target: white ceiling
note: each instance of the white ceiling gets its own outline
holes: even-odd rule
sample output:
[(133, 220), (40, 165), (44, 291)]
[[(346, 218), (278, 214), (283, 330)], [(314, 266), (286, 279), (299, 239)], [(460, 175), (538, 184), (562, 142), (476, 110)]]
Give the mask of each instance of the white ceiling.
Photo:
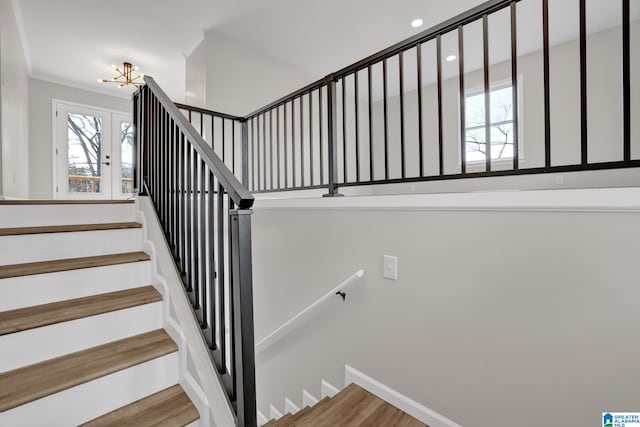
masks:
[(237, 40), (308, 74), (311, 79), (327, 74), (416, 33), (409, 23), (416, 17), (424, 18), (426, 28), (482, 2), (478, 0), (322, 0), (139, 0), (133, 1), (113, 0), (108, 2), (95, 0), (13, 0), (32, 76), (114, 95), (129, 97), (132, 89), (97, 83), (96, 79), (113, 77), (111, 64), (120, 64), (126, 60), (140, 66), (140, 72), (152, 75), (174, 100), (184, 100), (184, 55), (190, 53), (201, 40), (204, 31), (212, 30)]
[[(140, 66), (140, 72), (151, 74), (175, 101), (184, 100), (185, 72), (184, 54), (188, 55), (202, 39), (204, 31), (214, 31), (260, 51), (308, 75), (310, 82), (339, 69), (479, 4), (485, 0), (157, 0), (113, 1), (83, 0), (13, 0), (32, 76), (129, 98), (132, 89), (97, 83), (95, 79), (113, 77), (111, 64), (121, 64), (125, 59)], [(550, 4), (552, 43), (577, 37), (577, 0), (552, 0)], [(539, 44), (541, 22), (539, 1), (532, 0), (519, 3), (519, 43), (521, 49)], [(621, 14), (619, 1), (613, 5), (611, 0), (588, 0), (588, 18), (589, 32), (616, 25)], [(500, 46), (508, 40), (508, 16), (506, 12), (491, 22), (492, 46)], [(418, 29), (411, 28), (410, 23), (416, 17), (424, 19), (424, 25)], [(640, 15), (640, 7), (633, 7), (634, 20)], [(475, 37), (464, 38), (476, 43), (481, 39), (480, 33)], [(479, 47), (475, 63), (481, 60)], [(508, 55), (508, 45), (502, 49)], [(442, 46), (447, 49), (446, 37)]]

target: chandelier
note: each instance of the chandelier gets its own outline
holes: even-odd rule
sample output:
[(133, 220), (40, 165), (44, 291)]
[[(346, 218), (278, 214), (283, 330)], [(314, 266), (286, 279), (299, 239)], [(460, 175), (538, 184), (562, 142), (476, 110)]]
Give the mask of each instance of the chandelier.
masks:
[(143, 85), (143, 82), (136, 82), (136, 80), (144, 78), (144, 74), (139, 74), (132, 78), (134, 72), (138, 71), (139, 67), (135, 66), (128, 62), (123, 62), (123, 67), (122, 69), (116, 65), (112, 65), (113, 69), (119, 74), (111, 79), (105, 79), (99, 78), (96, 80), (100, 83), (117, 83), (119, 88), (130, 85), (133, 85), (137, 88)]

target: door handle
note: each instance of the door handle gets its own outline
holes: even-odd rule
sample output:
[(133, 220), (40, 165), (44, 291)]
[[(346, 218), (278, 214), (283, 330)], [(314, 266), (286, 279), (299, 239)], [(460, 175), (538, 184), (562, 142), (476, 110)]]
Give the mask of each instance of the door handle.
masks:
[(110, 164), (110, 162), (106, 161), (108, 162), (102, 162), (102, 164), (109, 166)]

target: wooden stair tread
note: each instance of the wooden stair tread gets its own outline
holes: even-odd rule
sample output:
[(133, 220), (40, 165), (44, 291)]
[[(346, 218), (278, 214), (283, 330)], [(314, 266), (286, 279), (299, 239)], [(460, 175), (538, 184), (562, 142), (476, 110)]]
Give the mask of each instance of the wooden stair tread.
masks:
[(122, 253), (94, 256), (35, 262), (7, 265), (0, 266), (0, 279), (7, 278), (72, 270), (113, 265), (145, 261), (150, 261), (149, 255), (142, 251), (134, 252)]
[(345, 427), (368, 426), (405, 426), (409, 427), (426, 426), (378, 397), (354, 384), (350, 384), (321, 407), (317, 405), (307, 414), (295, 422), (295, 427), (323, 427), (336, 426)]
[(401, 410), (386, 402), (385, 402), (377, 408), (370, 416), (362, 421), (361, 425), (366, 426), (378, 426), (382, 427), (389, 426), (416, 427), (428, 427), (428, 426)]
[(117, 222), (115, 223), (85, 224), (71, 225), (58, 225), (40, 226), (26, 227), (0, 228), (0, 236), (9, 236), (35, 234), (62, 233), (69, 232), (92, 231), (127, 229), (141, 228), (142, 224), (135, 222)]
[(135, 202), (134, 200), (130, 199), (123, 199), (101, 200), (49, 200), (47, 199), (37, 200), (0, 200), (0, 205), (63, 205), (86, 204), (131, 204)]
[[(296, 424), (286, 423), (289, 425), (299, 425), (307, 419), (312, 416), (313, 413), (321, 413), (324, 409), (324, 408), (330, 404), (332, 397), (325, 397), (313, 406), (305, 408), (305, 410), (300, 411), (301, 413), (296, 414), (297, 416), (295, 420)], [(276, 426), (280, 427), (280, 424), (276, 420)]]
[(0, 312), (0, 336), (39, 327), (63, 322), (137, 306), (163, 300), (161, 295), (152, 285), (135, 288), (50, 303)]
[(199, 419), (199, 414), (196, 408), (180, 385), (173, 386), (115, 410), (80, 425), (80, 427), (104, 427), (137, 426), (183, 427)]
[(307, 406), (302, 409), (294, 414), (289, 414), (291, 415), (288, 419), (284, 419), (278, 420), (277, 425), (280, 427), (291, 426), (295, 426), (297, 421), (309, 412), (311, 411), (312, 407), (308, 406)]
[(164, 330), (159, 329), (48, 360), (6, 372), (0, 373), (0, 412), (4, 411), (113, 373), (177, 351), (178, 347)]

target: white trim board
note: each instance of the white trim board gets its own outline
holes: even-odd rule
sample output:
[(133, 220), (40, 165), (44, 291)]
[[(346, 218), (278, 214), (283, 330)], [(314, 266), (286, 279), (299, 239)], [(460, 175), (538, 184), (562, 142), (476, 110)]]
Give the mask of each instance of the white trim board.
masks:
[(257, 211), (269, 210), (381, 210), (412, 211), (416, 210), (433, 211), (540, 211), (563, 212), (640, 212), (640, 187), (622, 188), (515, 191), (504, 191), (461, 193), (358, 196), (329, 198), (283, 199), (256, 199), (253, 209)]
[(350, 366), (345, 364), (345, 385), (353, 383), (359, 386), (389, 403), (431, 427), (462, 427), (462, 426), (434, 411), (418, 403)]

